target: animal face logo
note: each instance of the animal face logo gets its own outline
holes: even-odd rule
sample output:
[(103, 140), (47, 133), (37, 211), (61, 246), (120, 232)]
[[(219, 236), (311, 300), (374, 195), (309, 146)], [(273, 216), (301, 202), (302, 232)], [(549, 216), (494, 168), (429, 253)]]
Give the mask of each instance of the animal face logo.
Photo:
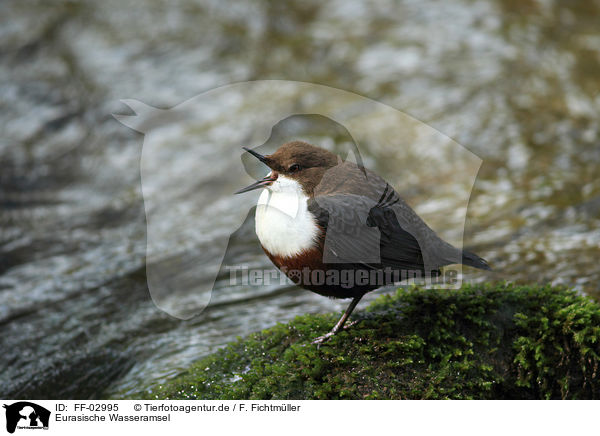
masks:
[[(134, 100), (122, 100), (135, 114), (114, 116), (123, 124), (144, 134), (140, 172), (147, 227), (146, 271), (149, 290), (155, 305), (173, 316), (186, 320), (202, 312), (207, 305), (238, 292), (229, 285), (219, 286), (219, 278), (229, 274), (223, 269), (235, 232), (243, 232), (261, 191), (235, 196), (231, 195), (238, 189), (264, 177), (270, 171), (265, 165), (243, 150), (242, 145), (263, 154), (273, 153), (284, 142), (302, 140), (332, 151), (341, 157), (339, 170), (350, 164), (396, 177), (388, 181), (400, 192), (418, 192), (417, 203), (425, 207), (415, 211), (447, 241), (460, 249), (470, 191), (482, 161), (467, 149), (431, 127), (396, 109), (353, 93), (320, 85), (289, 81), (266, 80), (233, 84), (206, 92), (167, 110), (155, 108)], [(373, 194), (357, 220), (364, 224), (360, 230), (375, 239), (379, 237), (378, 219), (383, 205), (390, 203), (383, 183)], [(370, 262), (377, 261), (380, 252), (376, 249), (348, 250), (342, 255), (345, 260), (354, 262), (357, 255)], [(349, 220), (335, 216), (335, 205), (323, 200), (318, 206), (340, 225), (331, 229), (342, 233)], [(340, 254), (340, 243), (351, 241), (329, 231), (326, 243), (331, 249), (326, 252)], [(328, 183), (336, 178), (335, 168), (324, 177), (319, 189), (326, 189)], [(360, 170), (356, 177), (367, 177)], [(254, 246), (261, 248), (254, 238)]]
[(22, 401), (24, 402), (17, 402), (10, 405), (4, 405), (6, 417), (6, 428), (9, 433), (14, 433), (17, 428), (28, 429), (48, 429), (50, 416), (51, 412), (43, 407), (31, 402)]

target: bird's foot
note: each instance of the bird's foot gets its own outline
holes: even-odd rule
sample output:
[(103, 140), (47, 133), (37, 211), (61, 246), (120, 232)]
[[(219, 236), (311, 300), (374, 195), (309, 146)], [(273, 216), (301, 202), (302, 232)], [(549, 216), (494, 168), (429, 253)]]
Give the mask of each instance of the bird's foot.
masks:
[(351, 327), (352, 326), (353, 326), (358, 323), (358, 320), (357, 320), (349, 322), (345, 325), (344, 325), (343, 329), (347, 329)]
[(336, 331), (330, 331), (330, 332), (322, 336), (318, 337), (310, 343), (318, 346), (316, 347), (319, 348), (324, 342), (328, 341), (331, 337), (337, 333)]
[[(335, 330), (335, 329), (328, 333), (313, 340), (311, 343), (317, 345), (317, 349), (322, 344), (327, 341), (333, 336), (341, 330), (339, 329)], [(344, 326), (342, 329), (346, 329), (356, 324), (359, 321), (352, 321)]]

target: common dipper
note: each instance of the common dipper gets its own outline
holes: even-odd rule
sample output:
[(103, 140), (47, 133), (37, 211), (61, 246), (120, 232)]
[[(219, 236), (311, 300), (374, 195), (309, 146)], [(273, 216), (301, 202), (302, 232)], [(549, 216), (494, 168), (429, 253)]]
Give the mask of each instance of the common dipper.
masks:
[(360, 300), (368, 291), (408, 278), (440, 278), (440, 267), (451, 264), (463, 264), (485, 270), (491, 269), (486, 261), (473, 253), (459, 249), (444, 241), (422, 220), (385, 180), (360, 165), (347, 161), (328, 151), (301, 141), (284, 143), (273, 154), (264, 156), (249, 148), (242, 147), (270, 168), (270, 173), (262, 179), (236, 192), (236, 194), (262, 188), (255, 214), (256, 233), (263, 249), (272, 262), (296, 284), (321, 295), (336, 298), (353, 298), (350, 304), (340, 319), (329, 333), (316, 339), (313, 343), (320, 344), (341, 329)]

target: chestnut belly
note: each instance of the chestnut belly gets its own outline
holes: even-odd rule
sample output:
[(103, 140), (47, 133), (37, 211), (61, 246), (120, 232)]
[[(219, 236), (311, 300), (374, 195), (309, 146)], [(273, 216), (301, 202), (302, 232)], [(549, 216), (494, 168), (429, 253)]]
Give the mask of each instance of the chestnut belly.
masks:
[(393, 281), (387, 280), (384, 274), (377, 275), (378, 271), (371, 268), (350, 264), (322, 263), (323, 254), (319, 247), (304, 251), (298, 255), (285, 257), (272, 254), (262, 247), (266, 254), (274, 264), (278, 268), (297, 285), (321, 295), (336, 298), (352, 298), (364, 295), (365, 293), (378, 288)]

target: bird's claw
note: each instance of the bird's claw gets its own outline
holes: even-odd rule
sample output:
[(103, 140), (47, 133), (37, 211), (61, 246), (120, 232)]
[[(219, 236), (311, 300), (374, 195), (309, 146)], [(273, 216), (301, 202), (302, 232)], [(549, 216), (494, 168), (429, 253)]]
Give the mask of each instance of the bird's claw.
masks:
[(332, 331), (322, 336), (318, 337), (310, 343), (318, 346), (316, 347), (319, 348), (321, 344), (322, 344), (330, 339), (336, 332)]
[(343, 328), (343, 329), (347, 329), (352, 326), (353, 326), (358, 323), (358, 320), (354, 320), (354, 321), (349, 322), (344, 325)]
[[(326, 342), (340, 330), (333, 330), (328, 333), (319, 337), (318, 337), (311, 342), (311, 344), (317, 345), (317, 348), (325, 342)], [(355, 320), (346, 324), (342, 329), (346, 329), (354, 325), (359, 321)]]

